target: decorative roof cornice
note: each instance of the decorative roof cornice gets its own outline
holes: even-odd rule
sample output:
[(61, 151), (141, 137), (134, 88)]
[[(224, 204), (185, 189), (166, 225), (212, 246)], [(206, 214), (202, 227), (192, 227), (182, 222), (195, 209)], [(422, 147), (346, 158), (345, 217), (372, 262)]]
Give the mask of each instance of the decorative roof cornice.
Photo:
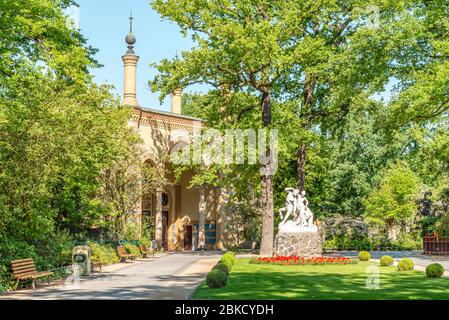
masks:
[(135, 108), (134, 115), (133, 113), (132, 121), (139, 123), (140, 126), (149, 126), (171, 130), (176, 129), (189, 131), (190, 132), (194, 129), (201, 129), (203, 121), (200, 119), (168, 112), (159, 111), (139, 108)]

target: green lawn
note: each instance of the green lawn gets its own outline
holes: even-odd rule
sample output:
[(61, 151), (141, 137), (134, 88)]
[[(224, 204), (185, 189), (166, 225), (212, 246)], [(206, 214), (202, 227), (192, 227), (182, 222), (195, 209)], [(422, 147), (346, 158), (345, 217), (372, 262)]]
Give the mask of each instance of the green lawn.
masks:
[(199, 286), (193, 295), (193, 299), (449, 299), (449, 279), (445, 278), (435, 279), (428, 279), (424, 272), (415, 271), (399, 272), (393, 267), (379, 267), (380, 275), (380, 289), (368, 289), (365, 285), (368, 274), (366, 272), (367, 266), (377, 264), (370, 262), (363, 262), (353, 265), (321, 265), (293, 266), (261, 265), (249, 264), (249, 259), (237, 259), (232, 270), (226, 288), (210, 289), (204, 282)]

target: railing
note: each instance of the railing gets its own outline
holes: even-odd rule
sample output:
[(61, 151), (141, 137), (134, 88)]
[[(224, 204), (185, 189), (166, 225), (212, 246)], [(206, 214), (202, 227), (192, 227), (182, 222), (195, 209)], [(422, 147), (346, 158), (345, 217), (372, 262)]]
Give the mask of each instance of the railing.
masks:
[(435, 234), (433, 235), (428, 235), (423, 237), (423, 254), (449, 255), (449, 237), (445, 236), (446, 237), (437, 237), (439, 236)]

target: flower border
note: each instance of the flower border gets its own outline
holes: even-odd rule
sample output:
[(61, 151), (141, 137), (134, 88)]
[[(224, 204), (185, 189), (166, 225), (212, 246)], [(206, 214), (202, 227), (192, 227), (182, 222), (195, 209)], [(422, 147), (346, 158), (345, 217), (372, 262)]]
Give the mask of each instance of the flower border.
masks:
[(307, 258), (296, 256), (278, 256), (274, 257), (268, 257), (252, 258), (250, 261), (251, 264), (262, 264), (285, 265), (338, 265), (357, 264), (359, 260), (343, 257), (315, 257)]

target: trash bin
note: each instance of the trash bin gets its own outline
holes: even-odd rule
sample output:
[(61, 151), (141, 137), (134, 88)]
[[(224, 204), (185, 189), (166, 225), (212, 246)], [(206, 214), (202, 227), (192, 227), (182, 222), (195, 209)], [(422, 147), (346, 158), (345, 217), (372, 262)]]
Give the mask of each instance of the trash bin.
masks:
[(72, 253), (72, 261), (73, 265), (77, 267), (80, 275), (89, 275), (91, 272), (91, 250), (89, 246), (77, 246), (73, 248)]

